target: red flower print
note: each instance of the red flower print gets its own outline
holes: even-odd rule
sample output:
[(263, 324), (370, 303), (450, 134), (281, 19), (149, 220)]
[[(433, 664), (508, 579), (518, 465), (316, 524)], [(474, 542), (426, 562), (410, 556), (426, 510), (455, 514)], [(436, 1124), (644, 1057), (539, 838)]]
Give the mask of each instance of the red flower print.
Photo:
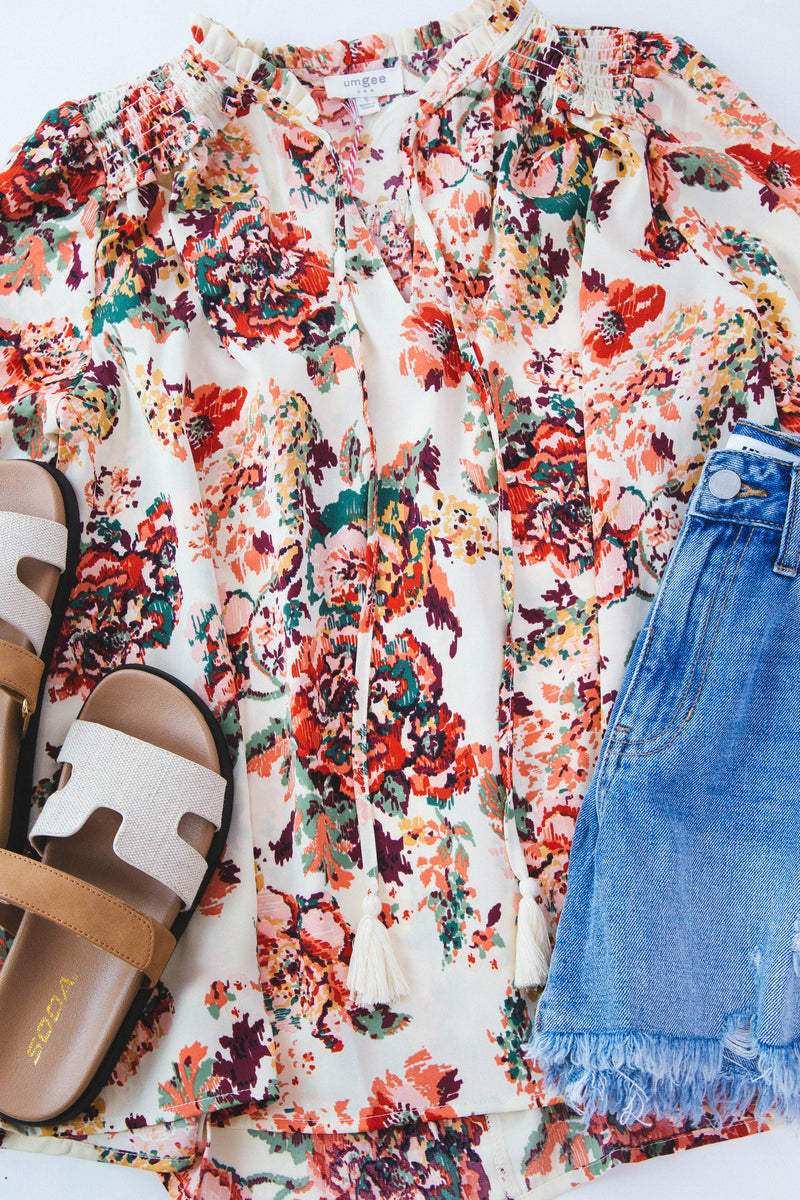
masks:
[[(72, 322), (65, 318), (44, 323), (4, 328), (0, 351), (0, 391), (6, 404), (33, 391), (45, 395), (68, 394), (75, 379), (79, 374), (84, 361), (86, 348)], [(12, 291), (21, 280), (15, 277), (9, 285)], [(6, 292), (6, 281), (0, 281), (0, 293)]]
[(439, 390), (457, 385), (465, 372), (465, 367), (450, 314), (431, 303), (422, 303), (413, 315), (403, 321), (404, 338), (409, 344), (400, 357), (401, 372), (406, 375), (414, 375), (426, 390)]
[(220, 863), (213, 875), (201, 899), (200, 910), (205, 916), (217, 916), (221, 914), (225, 897), (234, 890), (240, 881), (239, 870), (235, 863), (229, 858)]
[(169, 645), (183, 600), (175, 566), (177, 537), (171, 506), (163, 496), (157, 497), (135, 529), (122, 535), (116, 522), (88, 523), (87, 533), (97, 538), (82, 554), (70, 600), (70, 619), (65, 621), (56, 654), (50, 695), (55, 698), (83, 694), (113, 666), (143, 661), (147, 648)]
[(352, 796), (351, 727), (355, 705), (354, 644), (346, 637), (335, 640), (326, 635), (305, 637), (297, 649), (291, 669), (295, 689), (291, 701), (292, 726), (298, 756), (308, 770), (327, 776), (337, 776), (346, 795)]
[(647, 248), (636, 251), (638, 257), (647, 262), (653, 262), (662, 267), (673, 261), (688, 250), (688, 244), (676, 226), (662, 213), (654, 214), (644, 232), (645, 244)]
[(774, 142), (767, 154), (748, 144), (736, 145), (730, 148), (729, 153), (731, 157), (742, 163), (752, 176), (763, 183), (760, 195), (762, 204), (771, 210), (781, 205), (794, 205), (800, 196), (800, 151)]
[(539, 561), (557, 561), (572, 573), (585, 568), (593, 554), (588, 480), (586, 475), (585, 446), (582, 430), (572, 428), (562, 420), (543, 420), (534, 426), (533, 437), (520, 422), (519, 430), (524, 436), (508, 439), (508, 490), (514, 535), (522, 563), (529, 564)]
[(286, 216), (233, 203), (219, 212), (206, 236), (188, 238), (184, 252), (185, 260), (192, 273), (208, 320), (225, 342), (234, 341), (254, 348), (266, 338), (280, 339), (293, 351), (312, 337), (314, 321), (328, 328), (333, 320), (331, 311), (323, 313), (319, 303), (328, 291), (332, 277), (329, 257), (310, 246), (311, 234)]
[(442, 701), (442, 669), (429, 647), (408, 634), (385, 642), (373, 656), (368, 760), (371, 796), (380, 808), (385, 797), (394, 805), (411, 792), (446, 805), (476, 777), (480, 766), (487, 765), (488, 750), (477, 743), (465, 742), (465, 721)]
[(221, 435), (239, 416), (247, 395), (245, 388), (223, 389), (212, 383), (201, 385), (194, 389), (187, 388), (183, 411), (185, 428), (195, 462), (198, 466), (222, 446)]
[(330, 1197), (357, 1197), (361, 1200), (379, 1200), (390, 1196), (405, 1200), (421, 1197), (431, 1200), (446, 1200), (454, 1194), (454, 1181), (458, 1181), (457, 1194), (464, 1200), (484, 1200), (490, 1194), (490, 1185), (477, 1148), (485, 1133), (484, 1118), (458, 1120), (434, 1127), (406, 1119), (404, 1108), (398, 1124), (386, 1126), (380, 1111), (371, 1111), (368, 1125), (372, 1133), (320, 1133), (315, 1130), (312, 1135), (313, 1147), (304, 1161), (315, 1195)]
[(630, 279), (613, 280), (607, 286), (603, 276), (595, 271), (584, 278), (581, 286), (580, 301), (585, 333), (585, 341), (591, 356), (594, 360), (605, 365), (609, 364), (614, 356), (632, 349), (631, 335), (648, 322), (658, 318), (664, 307), (667, 292), (659, 285), (636, 286)]
[(408, 794), (409, 777), (406, 767), (409, 754), (406, 732), (406, 724), (410, 715), (434, 707), (441, 690), (441, 669), (428, 648), (411, 634), (383, 643), (378, 654), (373, 654), (373, 668), (370, 687), (372, 699), (370, 717), (369, 754), (370, 792), (377, 797), (388, 781), (394, 781), (398, 794)]
[(407, 765), (412, 791), (416, 794), (446, 803), (467, 788), (470, 780), (476, 777), (480, 766), (490, 766), (490, 755), (485, 748), (463, 742), (465, 723), (461, 716), (452, 712), (444, 702), (439, 707), (426, 713), (413, 715), (410, 721), (409, 736), (412, 749)]

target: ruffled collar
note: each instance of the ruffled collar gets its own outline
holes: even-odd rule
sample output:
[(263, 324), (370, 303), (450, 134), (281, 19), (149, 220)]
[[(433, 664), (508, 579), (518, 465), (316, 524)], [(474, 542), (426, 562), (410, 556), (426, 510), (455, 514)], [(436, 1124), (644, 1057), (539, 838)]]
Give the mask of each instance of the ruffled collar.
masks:
[(518, 0), (474, 0), (469, 6), (447, 18), (416, 28), (407, 28), (396, 32), (335, 41), (317, 49), (290, 45), (268, 48), (263, 40), (252, 37), (241, 40), (219, 23), (202, 15), (192, 18), (193, 45), (188, 52), (257, 91), (259, 102), (316, 125), (320, 114), (310, 87), (302, 80), (332, 74), (365, 70), (374, 64), (441, 51), (437, 65), (415, 97), (419, 121), (482, 70), (501, 59), (523, 39), (543, 49), (557, 39), (557, 31), (534, 4), (525, 4)]

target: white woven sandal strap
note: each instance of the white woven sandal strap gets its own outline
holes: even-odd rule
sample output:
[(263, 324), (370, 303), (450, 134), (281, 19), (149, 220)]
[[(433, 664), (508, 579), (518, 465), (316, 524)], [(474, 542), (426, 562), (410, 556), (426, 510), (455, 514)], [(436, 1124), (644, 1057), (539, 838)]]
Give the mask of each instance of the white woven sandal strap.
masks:
[(63, 571), (66, 564), (67, 542), (67, 528), (60, 523), (31, 515), (3, 510), (0, 514), (0, 617), (20, 631), (34, 647), (37, 655), (41, 654), (51, 617), (50, 610), (44, 600), (21, 582), (17, 573), (20, 559), (30, 558), (47, 563)]
[(186, 906), (192, 905), (207, 869), (207, 860), (178, 835), (179, 822), (189, 812), (220, 828), (226, 784), (219, 774), (197, 763), (106, 726), (78, 719), (69, 729), (57, 761), (71, 764), (71, 775), (65, 786), (51, 794), (30, 833), (31, 842), (40, 851), (46, 838), (70, 836), (80, 830), (95, 810), (103, 808), (119, 812), (123, 818), (112, 845), (118, 857), (170, 888)]

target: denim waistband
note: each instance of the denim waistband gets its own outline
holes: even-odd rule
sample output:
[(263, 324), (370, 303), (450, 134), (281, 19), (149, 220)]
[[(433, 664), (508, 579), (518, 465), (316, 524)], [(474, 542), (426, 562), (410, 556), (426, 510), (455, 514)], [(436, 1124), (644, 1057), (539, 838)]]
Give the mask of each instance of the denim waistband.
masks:
[[(756, 451), (723, 448), (713, 451), (706, 462), (700, 481), (692, 496), (688, 514), (719, 521), (762, 526), (781, 530), (780, 545), (773, 568), (780, 575), (795, 576), (800, 568), (800, 437), (780, 431), (769, 430), (746, 421), (737, 423), (733, 434), (745, 436), (763, 448)], [(796, 462), (770, 456), (771, 450), (783, 455), (797, 455)]]

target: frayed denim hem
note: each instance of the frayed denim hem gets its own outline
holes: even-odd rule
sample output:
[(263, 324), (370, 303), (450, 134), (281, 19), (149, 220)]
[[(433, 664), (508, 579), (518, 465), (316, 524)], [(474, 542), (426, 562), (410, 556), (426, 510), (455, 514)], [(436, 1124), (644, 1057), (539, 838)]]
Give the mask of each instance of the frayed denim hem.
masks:
[(768, 1113), (795, 1122), (800, 1121), (800, 1040), (784, 1046), (758, 1047), (752, 1057), (743, 1058), (731, 1053), (719, 1039), (683, 1039), (643, 1033), (577, 1033), (561, 1034), (536, 1032), (526, 1050), (544, 1072), (546, 1085), (563, 1097), (569, 1106), (586, 1115), (611, 1114), (626, 1126), (658, 1119), (698, 1121), (710, 1115), (719, 1129), (745, 1114), (756, 1099), (755, 1118), (762, 1122)]

